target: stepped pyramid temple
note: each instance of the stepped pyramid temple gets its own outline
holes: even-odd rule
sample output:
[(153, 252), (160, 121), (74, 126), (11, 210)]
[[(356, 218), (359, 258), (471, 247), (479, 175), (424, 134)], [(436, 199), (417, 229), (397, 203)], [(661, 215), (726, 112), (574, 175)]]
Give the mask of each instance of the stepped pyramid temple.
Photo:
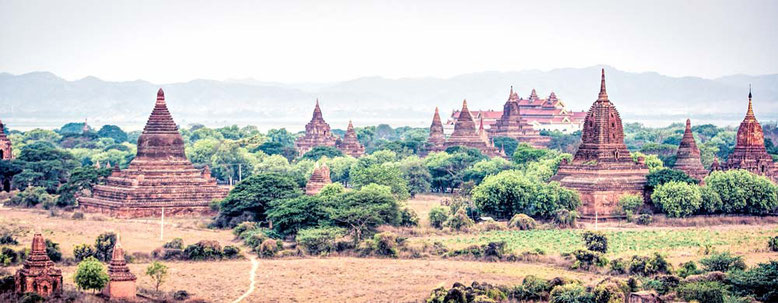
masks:
[(320, 107), (317, 98), (315, 107), (311, 121), (305, 125), (305, 135), (295, 140), (295, 146), (299, 154), (301, 155), (313, 148), (317, 146), (336, 146), (336, 136), (332, 134), (329, 124), (324, 121)]
[(365, 150), (364, 146), (359, 142), (355, 131), (353, 125), (350, 120), (346, 132), (343, 138), (338, 140), (337, 147), (345, 154), (356, 158), (361, 156), (364, 154)]
[(330, 171), (329, 167), (325, 164), (321, 164), (320, 166), (318, 162), (315, 165), (313, 172), (311, 176), (306, 184), (306, 195), (314, 195), (318, 194), (323, 187), (327, 185), (332, 183), (330, 176)]
[(23, 266), (16, 273), (14, 277), (15, 285), (15, 293), (20, 294), (31, 292), (37, 293), (39, 296), (47, 297), (53, 294), (58, 294), (62, 292), (63, 277), (60, 269), (54, 267), (54, 263), (50, 259), (47, 254), (45, 241), (40, 233), (36, 233), (33, 238), (32, 247), (30, 254), (24, 262)]
[(464, 100), (462, 109), (458, 118), (452, 134), (444, 143), (444, 147), (447, 148), (453, 146), (462, 146), (479, 149), (484, 154), (491, 157), (494, 156), (499, 156), (499, 150), (493, 146), (486, 136), (483, 127), (483, 123), (481, 123), (479, 131), (476, 132), (475, 123), (468, 109), (466, 100)]
[(708, 172), (702, 164), (701, 159), (700, 152), (696, 144), (691, 128), (691, 124), (689, 118), (686, 121), (686, 126), (684, 134), (677, 150), (676, 161), (673, 167), (675, 169), (683, 171), (691, 177), (701, 181), (707, 176)]
[(725, 170), (732, 169), (742, 169), (747, 170), (755, 174), (766, 176), (774, 181), (778, 180), (778, 174), (772, 158), (767, 152), (764, 143), (764, 136), (762, 127), (755, 117), (752, 106), (752, 95), (749, 90), (748, 101), (748, 107), (746, 115), (744, 119), (739, 126), (736, 139), (736, 145), (733, 151), (729, 156), (724, 167)]
[(12, 145), (5, 132), (5, 125), (0, 120), (0, 160), (12, 160), (13, 158), (12, 149)]
[(138, 139), (136, 156), (125, 170), (120, 170), (117, 163), (104, 185), (95, 185), (92, 197), (78, 197), (79, 204), (85, 211), (105, 213), (112, 216), (126, 218), (139, 217), (160, 216), (164, 208), (166, 215), (191, 215), (208, 214), (212, 212), (208, 204), (215, 199), (222, 199), (227, 195), (228, 189), (217, 186), (216, 181), (210, 174), (210, 170), (206, 167), (202, 170), (195, 168), (185, 155), (183, 139), (167, 108), (163, 90), (159, 89), (155, 106), (142, 133)]
[[(516, 139), (520, 143), (526, 143), (537, 148), (543, 148), (547, 146), (551, 138), (545, 136), (541, 136), (539, 130), (537, 130), (524, 119), (520, 114), (521, 110), (519, 104), (519, 96), (513, 90), (511, 86), (509, 97), (504, 106), (501, 116), (491, 126), (488, 132), (490, 138), (501, 137), (508, 137)], [(480, 121), (484, 121), (483, 116)], [(533, 94), (536, 92), (533, 89)]]
[(643, 196), (648, 169), (641, 157), (635, 164), (625, 144), (622, 123), (619, 113), (609, 99), (606, 91), (604, 70), (603, 68), (599, 96), (590, 109), (586, 117), (582, 137), (582, 142), (577, 151), (572, 162), (563, 161), (560, 165), (557, 173), (551, 180), (560, 182), (562, 186), (579, 191), (583, 205), (580, 210), (582, 217), (592, 219), (614, 217), (618, 211), (618, 201), (621, 196), (628, 194), (637, 194)]
[(445, 150), (444, 144), (446, 139), (445, 136), (442, 123), (440, 117), (438, 108), (436, 107), (432, 122), (429, 130), (429, 134), (424, 151), (426, 155), (430, 152), (439, 152)]
[(102, 292), (112, 300), (121, 299), (131, 300), (136, 298), (136, 276), (130, 272), (125, 260), (125, 253), (119, 241), (117, 241), (112, 254), (112, 258), (108, 266), (109, 282)]
[[(586, 115), (586, 111), (571, 111), (566, 106), (552, 91), (546, 99), (539, 98), (534, 88), (527, 99), (522, 98), (511, 89), (508, 101), (517, 104), (519, 109), (518, 114), (525, 123), (537, 131), (546, 130), (551, 131), (556, 130), (566, 133), (571, 133), (582, 129), (583, 123)], [(477, 111), (471, 111), (471, 114), (474, 119), (484, 119), (484, 124), (488, 131), (494, 128), (498, 120), (502, 119), (505, 114), (506, 109), (504, 107), (503, 111), (487, 110)], [(445, 129), (449, 130), (454, 125), (459, 115), (459, 111), (453, 111)], [(510, 115), (515, 115), (513, 107)]]

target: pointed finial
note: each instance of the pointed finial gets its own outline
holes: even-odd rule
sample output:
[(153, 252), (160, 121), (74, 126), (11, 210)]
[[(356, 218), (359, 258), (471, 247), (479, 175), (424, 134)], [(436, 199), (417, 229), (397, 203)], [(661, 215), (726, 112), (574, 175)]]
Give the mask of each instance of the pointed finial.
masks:
[(511, 84), (510, 89), (509, 97), (513, 96), (514, 92), (513, 90), (513, 86)]
[(691, 129), (691, 125), (690, 120), (691, 119), (687, 118), (686, 123), (686, 129), (689, 130)]
[(752, 97), (751, 83), (750, 85), (749, 83), (749, 93), (748, 98), (751, 99)]
[(752, 99), (751, 86), (749, 83), (749, 88), (748, 103), (748, 107), (746, 115), (746, 117), (753, 117), (754, 115), (752, 105)]
[(463, 99), (463, 109), (466, 109), (467, 107), (467, 103), (466, 99)]
[(435, 108), (435, 114), (438, 114), (439, 112), (439, 110), (437, 106)]
[(608, 96), (606, 90), (605, 79), (605, 75), (604, 68), (602, 68), (601, 73), (601, 86), (598, 99), (599, 100), (601, 101), (608, 100)]
[(161, 88), (158, 90), (156, 102), (158, 104), (165, 104), (165, 99), (164, 92), (162, 88)]

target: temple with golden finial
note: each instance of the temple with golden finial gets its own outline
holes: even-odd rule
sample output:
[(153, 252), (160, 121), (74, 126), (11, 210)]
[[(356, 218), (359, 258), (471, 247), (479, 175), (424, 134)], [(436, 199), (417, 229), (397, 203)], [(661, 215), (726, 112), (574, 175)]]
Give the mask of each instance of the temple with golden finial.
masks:
[(451, 136), (447, 138), (444, 144), (445, 148), (456, 146), (461, 146), (479, 149), (484, 154), (491, 157), (500, 156), (498, 149), (493, 146), (487, 137), (482, 122), (480, 125), (479, 129), (477, 130), (473, 119), (468, 109), (466, 100), (464, 100), (462, 108), (453, 132)]
[(619, 216), (618, 202), (621, 197), (628, 194), (635, 194), (643, 197), (646, 180), (646, 176), (649, 172), (641, 156), (636, 163), (632, 158), (624, 142), (624, 136), (622, 122), (619, 114), (615, 107), (608, 97), (605, 84), (605, 74), (603, 68), (601, 78), (601, 85), (599, 95), (587, 114), (582, 135), (582, 141), (571, 163), (563, 160), (552, 180), (560, 182), (562, 186), (578, 191), (581, 197), (582, 205), (579, 211), (585, 219), (605, 219)]
[(772, 158), (767, 152), (764, 143), (764, 135), (762, 127), (755, 117), (752, 104), (752, 94), (749, 87), (747, 112), (738, 129), (735, 148), (728, 158), (723, 168), (724, 170), (737, 169), (743, 169), (755, 174), (765, 176), (775, 182), (778, 177), (775, 165)]
[(295, 147), (300, 155), (302, 155), (311, 149), (318, 146), (328, 146), (335, 147), (337, 142), (337, 138), (331, 131), (330, 125), (325, 122), (319, 104), (319, 100), (316, 99), (315, 107), (313, 113), (312, 118), (309, 123), (306, 124), (305, 129), (305, 134), (295, 140)]
[(184, 146), (184, 141), (167, 107), (163, 90), (159, 89), (155, 106), (137, 142), (137, 154), (126, 169), (121, 170), (116, 163), (110, 176), (106, 178), (105, 184), (95, 185), (92, 197), (78, 197), (80, 208), (88, 212), (96, 212), (108, 214), (112, 216), (126, 218), (160, 216), (164, 208), (165, 215), (181, 216), (210, 214), (214, 211), (209, 207), (212, 200), (225, 198), (229, 189), (217, 185), (208, 168), (196, 169), (186, 156)]

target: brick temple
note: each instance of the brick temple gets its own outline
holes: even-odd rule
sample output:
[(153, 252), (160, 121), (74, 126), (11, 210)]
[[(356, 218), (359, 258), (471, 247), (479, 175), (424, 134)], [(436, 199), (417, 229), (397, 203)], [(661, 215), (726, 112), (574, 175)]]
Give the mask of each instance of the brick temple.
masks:
[(357, 135), (354, 129), (353, 125), (350, 120), (345, 134), (343, 138), (337, 141), (337, 148), (347, 155), (357, 158), (361, 156), (365, 153), (365, 149), (363, 145), (358, 141)]
[(444, 146), (446, 139), (444, 132), (443, 126), (440, 118), (439, 111), (438, 107), (436, 107), (432, 122), (429, 129), (429, 135), (422, 153), (426, 154), (425, 155), (431, 152), (439, 152), (445, 150)]
[(495, 148), (489, 139), (483, 127), (483, 121), (482, 119), (478, 130), (476, 130), (475, 122), (468, 109), (466, 100), (464, 99), (462, 109), (455, 125), (454, 131), (450, 137), (445, 140), (444, 147), (446, 148), (454, 146), (461, 146), (479, 149), (484, 154), (491, 157), (500, 156), (499, 149)]
[(132, 300), (136, 298), (136, 276), (130, 272), (129, 268), (126, 263), (124, 250), (119, 241), (117, 240), (113, 250), (112, 257), (108, 267), (109, 282), (103, 290), (103, 294), (107, 296), (112, 300), (122, 299), (127, 300)]
[(0, 160), (12, 160), (13, 158), (12, 148), (12, 144), (10, 140), (7, 136), (5, 132), (5, 126), (0, 119)]
[(697, 146), (691, 128), (691, 123), (688, 118), (686, 121), (686, 127), (681, 141), (678, 148), (676, 156), (676, 161), (673, 167), (675, 169), (683, 171), (691, 177), (701, 181), (707, 176), (708, 172), (704, 167), (701, 161), (701, 156), (700, 151)]
[(301, 155), (317, 146), (328, 146), (335, 147), (337, 142), (337, 138), (331, 131), (330, 126), (323, 118), (318, 99), (317, 98), (312, 118), (310, 122), (305, 125), (305, 134), (295, 140), (295, 147), (300, 155)]
[(775, 182), (778, 180), (778, 174), (772, 158), (767, 152), (764, 143), (764, 135), (762, 127), (755, 117), (752, 105), (752, 95), (749, 90), (748, 99), (748, 108), (744, 119), (739, 126), (736, 139), (736, 145), (733, 151), (729, 156), (723, 168), (724, 170), (735, 169), (743, 169), (758, 175), (766, 176)]
[[(509, 137), (515, 139), (520, 143), (526, 143), (537, 148), (545, 148), (550, 141), (550, 137), (540, 135), (540, 131), (536, 129), (525, 120), (521, 115), (521, 111), (519, 103), (520, 99), (517, 93), (513, 92), (513, 87), (511, 88), (508, 99), (504, 105), (502, 115), (491, 126), (488, 131), (490, 138), (503, 137)], [(482, 117), (480, 121), (485, 121)]]
[(321, 165), (317, 162), (315, 165), (313, 172), (306, 184), (306, 188), (305, 193), (308, 195), (315, 195), (319, 193), (323, 187), (327, 185), (332, 183), (330, 176), (330, 171), (329, 167), (325, 164), (321, 164)]
[(54, 263), (50, 259), (47, 254), (45, 241), (40, 233), (36, 233), (33, 238), (30, 254), (24, 262), (23, 266), (16, 273), (14, 277), (15, 285), (15, 293), (22, 294), (32, 292), (44, 297), (52, 295), (61, 294), (62, 292), (63, 277), (60, 269), (54, 267)]
[(642, 158), (635, 164), (625, 144), (622, 123), (619, 113), (609, 99), (605, 88), (605, 74), (603, 68), (599, 95), (587, 114), (582, 134), (582, 142), (577, 151), (572, 162), (563, 161), (560, 165), (557, 173), (551, 180), (560, 182), (562, 186), (579, 191), (582, 202), (582, 206), (579, 210), (583, 218), (592, 219), (596, 218), (605, 219), (618, 216), (618, 201), (621, 196), (628, 194), (644, 195), (645, 177), (648, 173), (648, 169)]
[(184, 149), (184, 141), (166, 106), (164, 92), (160, 88), (154, 108), (142, 133), (138, 139), (136, 156), (125, 170), (120, 170), (117, 163), (104, 185), (95, 185), (92, 197), (78, 197), (79, 204), (85, 211), (104, 213), (116, 217), (129, 218), (138, 217), (161, 216), (163, 208), (166, 215), (200, 215), (213, 213), (209, 205), (214, 199), (222, 199), (227, 195), (228, 189), (217, 185), (208, 168), (200, 169), (195, 168), (186, 156)]

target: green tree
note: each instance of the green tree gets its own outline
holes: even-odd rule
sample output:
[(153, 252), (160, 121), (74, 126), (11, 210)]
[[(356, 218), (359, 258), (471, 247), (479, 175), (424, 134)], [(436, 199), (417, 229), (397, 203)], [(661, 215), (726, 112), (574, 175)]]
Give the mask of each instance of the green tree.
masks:
[(424, 163), (421, 159), (415, 156), (411, 156), (403, 160), (401, 164), (402, 166), (402, 177), (407, 183), (408, 189), (411, 197), (415, 197), (419, 193), (427, 192), (430, 190), (432, 177)]
[(354, 243), (358, 243), (362, 238), (365, 233), (374, 231), (377, 226), (383, 224), (389, 224), (396, 225), (400, 223), (400, 211), (398, 202), (392, 194), (390, 187), (379, 185), (372, 184), (361, 187), (361, 189), (346, 192), (336, 199), (337, 203), (332, 205), (328, 208), (329, 216), (339, 225), (348, 228), (354, 239)]
[(28, 186), (37, 186), (45, 188), (50, 193), (55, 193), (60, 184), (60, 180), (67, 180), (70, 171), (76, 168), (79, 164), (72, 154), (66, 151), (58, 149), (52, 144), (47, 142), (36, 142), (24, 146), (21, 151), (18, 160), (23, 167), (23, 171), (14, 177), (14, 184), (16, 188), (23, 190)]
[(57, 205), (61, 207), (72, 205), (76, 205), (75, 195), (87, 191), (91, 197), (93, 186), (101, 182), (102, 180), (110, 175), (112, 170), (105, 168), (96, 168), (92, 166), (84, 166), (75, 169), (71, 173), (68, 181), (58, 188), (58, 192)]
[(725, 213), (767, 214), (775, 210), (778, 205), (778, 189), (770, 180), (762, 176), (758, 176), (744, 170), (731, 170), (727, 171), (716, 171), (711, 173), (705, 180), (706, 187), (710, 188), (718, 194), (722, 202), (722, 211)]
[(323, 157), (332, 158), (338, 157), (342, 157), (343, 153), (335, 147), (327, 146), (317, 146), (303, 154), (302, 158), (317, 161)]
[(519, 143), (514, 152), (512, 157), (514, 162), (520, 165), (539, 160), (544, 157), (550, 152), (546, 149), (541, 149), (535, 148), (526, 143)]
[(496, 174), (502, 171), (512, 169), (516, 166), (511, 162), (502, 158), (496, 157), (489, 159), (485, 159), (477, 162), (468, 168), (464, 172), (464, 180), (468, 181), (472, 181), (478, 184), (487, 176)]
[(671, 181), (661, 185), (656, 188), (651, 196), (652, 200), (657, 207), (669, 217), (686, 217), (698, 212), (702, 204), (702, 198), (699, 187), (695, 185), (676, 181)]
[(73, 134), (78, 135), (82, 134), (84, 127), (87, 124), (84, 122), (69, 122), (71, 123), (67, 123), (61, 127), (58, 131), (59, 134), (64, 135), (71, 135)]
[(581, 202), (578, 194), (571, 190), (563, 188), (556, 182), (545, 184), (526, 177), (519, 171), (504, 171), (494, 176), (489, 176), (473, 190), (472, 197), (475, 204), (481, 211), (499, 218), (507, 219), (518, 213), (523, 213), (532, 216), (541, 216), (546, 217), (550, 216), (560, 209), (573, 210), (580, 206)]
[(168, 267), (162, 263), (157, 261), (153, 261), (146, 269), (145, 274), (151, 278), (154, 282), (155, 287), (155, 291), (159, 292), (159, 287), (167, 280), (168, 274)]
[(0, 191), (5, 191), (9, 193), (11, 185), (11, 181), (15, 175), (20, 174), (23, 170), (22, 166), (18, 161), (0, 160)]
[(111, 138), (117, 143), (126, 142), (128, 137), (126, 131), (125, 133), (122, 129), (115, 125), (105, 125), (96, 133), (100, 137), (104, 137)]
[(509, 137), (495, 137), (493, 140), (494, 146), (498, 148), (502, 148), (504, 151), (506, 155), (513, 155), (519, 143), (516, 139)]
[(221, 203), (220, 212), (214, 224), (220, 227), (232, 227), (243, 221), (265, 221), (265, 213), (271, 202), (275, 200), (294, 198), (300, 196), (302, 192), (293, 178), (289, 176), (276, 173), (267, 173), (249, 177), (236, 185)]
[(93, 290), (93, 293), (104, 288), (108, 282), (109, 278), (104, 266), (102, 263), (93, 257), (89, 257), (79, 263), (74, 276), (74, 281), (79, 288), (85, 290)]
[(317, 196), (310, 196), (304, 195), (295, 198), (271, 201), (271, 206), (267, 211), (267, 220), (273, 222), (273, 228), (279, 233), (285, 235), (294, 235), (301, 229), (323, 225), (330, 225), (331, 222), (326, 211), (323, 199)]
[(211, 169), (213, 176), (218, 179), (226, 181), (231, 180), (239, 180), (247, 175), (252, 171), (254, 166), (257, 162), (256, 158), (248, 152), (246, 148), (241, 147), (239, 143), (235, 141), (223, 141), (211, 158)]
[(376, 184), (390, 187), (393, 195), (401, 200), (405, 200), (409, 197), (409, 193), (406, 181), (403, 179), (403, 175), (401, 170), (397, 163), (391, 162), (386, 163), (370, 165), (366, 167), (362, 167), (361, 165), (357, 165), (351, 169), (350, 173), (351, 179), (351, 184), (358, 189), (369, 184)]
[(698, 184), (699, 180), (694, 179), (689, 176), (684, 172), (680, 170), (671, 169), (667, 168), (662, 168), (649, 173), (646, 177), (647, 181), (647, 187), (651, 190), (658, 186), (672, 181), (688, 183), (689, 184)]
[(449, 211), (447, 208), (440, 206), (436, 206), (431, 209), (428, 214), (429, 218), (430, 225), (435, 228), (442, 228), (444, 223), (448, 220), (449, 215)]
[(101, 261), (106, 262), (110, 261), (111, 259), (114, 247), (115, 246), (117, 237), (115, 233), (111, 232), (106, 232), (101, 234), (96, 238), (94, 248), (95, 246), (95, 258)]

